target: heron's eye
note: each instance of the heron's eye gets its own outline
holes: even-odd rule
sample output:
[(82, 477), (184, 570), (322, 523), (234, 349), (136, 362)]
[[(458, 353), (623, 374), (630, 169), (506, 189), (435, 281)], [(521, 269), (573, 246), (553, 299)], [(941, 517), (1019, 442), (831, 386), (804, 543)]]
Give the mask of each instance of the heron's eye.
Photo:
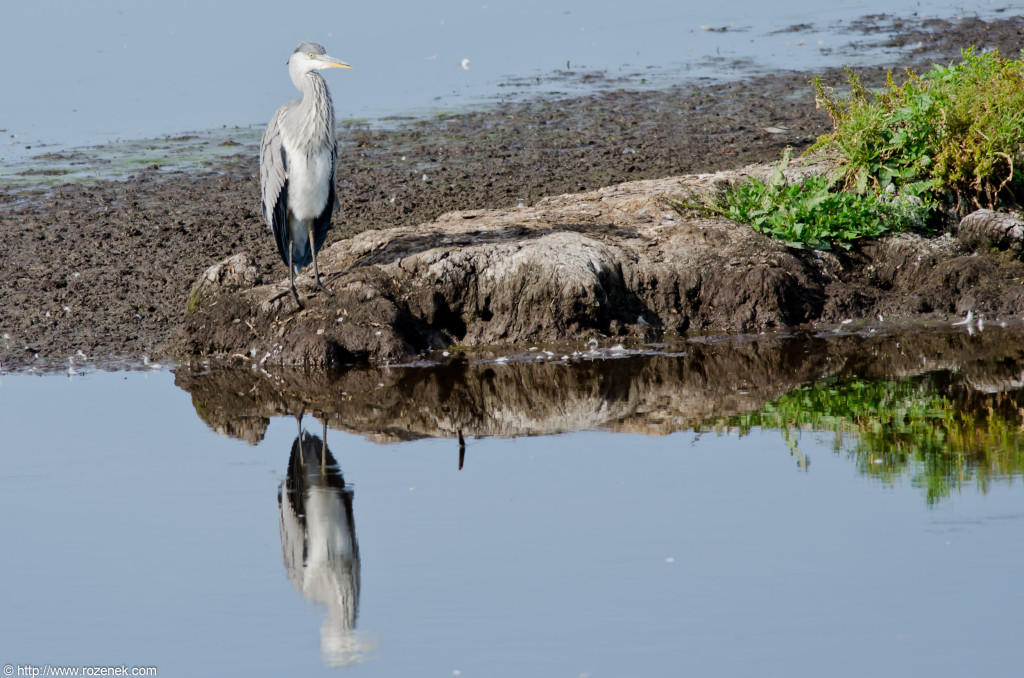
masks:
[(315, 55), (313, 54), (308, 54), (308, 56), (310, 59), (314, 59), (315, 57)]

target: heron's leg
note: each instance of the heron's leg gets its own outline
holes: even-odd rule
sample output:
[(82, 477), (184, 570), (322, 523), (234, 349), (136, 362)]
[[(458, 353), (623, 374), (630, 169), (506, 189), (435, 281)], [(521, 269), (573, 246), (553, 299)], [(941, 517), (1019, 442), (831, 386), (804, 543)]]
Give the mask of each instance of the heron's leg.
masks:
[(323, 442), (321, 452), (321, 466), (322, 470), (325, 467), (326, 463), (327, 443), (326, 445), (327, 429), (327, 415), (323, 413), (323, 435), (322, 440)]
[(315, 279), (316, 285), (330, 296), (333, 296), (333, 292), (327, 288), (321, 280), (318, 269), (317, 256), (317, 252), (315, 248), (313, 229), (313, 221), (311, 218), (307, 223), (310, 250), (312, 253)]
[(290, 285), (291, 293), (296, 304), (301, 309), (303, 308), (296, 290), (291, 242), (288, 242), (288, 267), (290, 279)]

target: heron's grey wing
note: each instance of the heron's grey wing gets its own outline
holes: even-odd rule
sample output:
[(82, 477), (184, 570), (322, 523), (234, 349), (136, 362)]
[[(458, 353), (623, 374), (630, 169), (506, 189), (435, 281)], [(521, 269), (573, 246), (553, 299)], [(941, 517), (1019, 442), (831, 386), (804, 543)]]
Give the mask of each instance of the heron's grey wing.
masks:
[(287, 201), (288, 185), (286, 169), (286, 158), (280, 126), (290, 104), (284, 104), (274, 115), (269, 122), (262, 139), (260, 149), (260, 163), (261, 197), (263, 214), (274, 235), (279, 254), (287, 266), (287, 254), (289, 245), (286, 241), (290, 234), (287, 224)]
[(339, 207), (336, 190), (337, 143), (332, 139), (330, 183), (328, 199), (324, 208), (320, 215), (318, 215), (314, 221), (314, 248), (317, 253), (321, 249), (326, 239), (327, 233), (331, 225), (332, 213)]

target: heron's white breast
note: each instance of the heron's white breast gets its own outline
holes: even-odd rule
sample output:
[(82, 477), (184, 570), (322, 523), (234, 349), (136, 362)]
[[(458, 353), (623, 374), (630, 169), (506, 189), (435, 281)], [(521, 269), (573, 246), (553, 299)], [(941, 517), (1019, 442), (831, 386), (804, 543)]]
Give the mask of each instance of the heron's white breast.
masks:
[(344, 504), (339, 492), (333, 488), (314, 487), (309, 490), (306, 498), (307, 560), (309, 564), (355, 557), (355, 549), (354, 536), (350, 529)]
[(308, 155), (301, 151), (292, 152), (286, 147), (286, 153), (288, 188), (288, 207), (296, 218), (302, 220), (315, 218), (321, 214), (327, 205), (331, 183), (333, 179), (330, 153), (325, 150)]

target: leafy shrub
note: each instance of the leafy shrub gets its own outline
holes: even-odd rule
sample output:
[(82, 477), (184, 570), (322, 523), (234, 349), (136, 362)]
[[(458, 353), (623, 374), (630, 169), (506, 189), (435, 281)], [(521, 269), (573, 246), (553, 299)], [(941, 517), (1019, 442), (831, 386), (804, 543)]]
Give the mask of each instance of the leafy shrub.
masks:
[(835, 190), (830, 180), (824, 176), (811, 176), (790, 184), (782, 173), (789, 163), (789, 148), (781, 161), (767, 181), (753, 179), (732, 185), (718, 194), (694, 196), (669, 203), (680, 211), (688, 209), (718, 215), (749, 225), (759, 232), (783, 241), (792, 246), (830, 249), (836, 245), (848, 248), (854, 241), (864, 238), (876, 238), (887, 233), (923, 228), (930, 210), (928, 202), (892, 191), (856, 193)]
[(818, 107), (826, 110), (832, 119), (834, 131), (821, 137), (815, 147), (835, 150), (842, 161), (842, 186), (862, 194), (870, 191), (879, 192), (891, 185), (907, 195), (930, 195), (952, 207), (958, 216), (979, 207), (995, 208), (1002, 201), (1019, 206), (1024, 200), (1024, 178), (1019, 169), (1024, 160), (1024, 62), (1001, 57), (997, 51), (979, 55), (973, 48), (962, 52), (963, 61), (946, 67), (937, 65), (920, 77), (908, 69), (906, 82), (898, 86), (889, 73), (885, 87), (877, 95), (865, 88), (854, 70), (847, 69), (849, 92), (842, 97), (816, 77), (813, 82)]

